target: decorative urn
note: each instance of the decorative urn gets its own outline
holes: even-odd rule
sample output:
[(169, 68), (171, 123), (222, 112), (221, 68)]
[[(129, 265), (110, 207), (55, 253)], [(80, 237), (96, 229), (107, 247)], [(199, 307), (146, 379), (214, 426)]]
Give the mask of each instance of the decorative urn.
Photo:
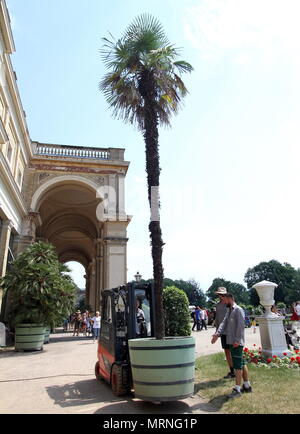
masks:
[(275, 304), (274, 295), (274, 291), (275, 289), (278, 285), (275, 283), (268, 281), (264, 280), (252, 286), (256, 289), (256, 290), (260, 299), (260, 303), (265, 309), (265, 313), (261, 316), (266, 317), (275, 316), (277, 315), (272, 312), (271, 311), (271, 307)]

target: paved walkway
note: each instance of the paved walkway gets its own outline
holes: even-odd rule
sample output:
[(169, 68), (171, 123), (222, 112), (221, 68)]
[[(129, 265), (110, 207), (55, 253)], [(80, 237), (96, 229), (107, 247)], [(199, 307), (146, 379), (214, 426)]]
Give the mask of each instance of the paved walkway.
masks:
[[(0, 349), (0, 414), (127, 414), (185, 414), (216, 413), (215, 409), (198, 395), (181, 401), (158, 404), (145, 402), (131, 396), (121, 397), (115, 397), (111, 392), (110, 386), (103, 382), (96, 381), (94, 374), (94, 366), (97, 359), (97, 345), (89, 338), (81, 336), (73, 338), (72, 333), (62, 333), (51, 334), (50, 343), (44, 346), (44, 350), (40, 352), (16, 352), (12, 349)], [(210, 326), (207, 331), (193, 332), (196, 339), (196, 349), (197, 357), (221, 351), (220, 343), (210, 344), (210, 340), (214, 330)], [(250, 346), (254, 343), (260, 346), (260, 338), (259, 329), (255, 335), (251, 329), (246, 329), (246, 345)]]

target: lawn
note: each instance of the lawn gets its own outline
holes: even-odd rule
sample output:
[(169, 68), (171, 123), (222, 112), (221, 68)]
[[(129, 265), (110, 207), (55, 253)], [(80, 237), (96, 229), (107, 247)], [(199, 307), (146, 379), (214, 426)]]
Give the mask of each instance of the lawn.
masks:
[(223, 379), (223, 377), (228, 371), (227, 365), (224, 358), (224, 352), (198, 358), (196, 362), (196, 376), (195, 389), (196, 393), (208, 401), (218, 410), (222, 413), (231, 414), (300, 414), (300, 368), (295, 369), (287, 368), (274, 368), (268, 369), (256, 366), (248, 363), (249, 377), (253, 390), (252, 394), (244, 394), (239, 398), (230, 400), (225, 396), (230, 393), (235, 383), (235, 379)]

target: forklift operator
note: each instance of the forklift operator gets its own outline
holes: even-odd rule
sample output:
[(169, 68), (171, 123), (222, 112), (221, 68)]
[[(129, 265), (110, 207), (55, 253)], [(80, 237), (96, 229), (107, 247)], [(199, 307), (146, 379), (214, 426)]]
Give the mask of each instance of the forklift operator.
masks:
[(137, 298), (136, 300), (136, 335), (137, 337), (141, 337), (143, 333), (142, 334), (143, 328), (143, 323), (145, 320), (145, 315), (143, 311), (140, 307), (140, 302)]

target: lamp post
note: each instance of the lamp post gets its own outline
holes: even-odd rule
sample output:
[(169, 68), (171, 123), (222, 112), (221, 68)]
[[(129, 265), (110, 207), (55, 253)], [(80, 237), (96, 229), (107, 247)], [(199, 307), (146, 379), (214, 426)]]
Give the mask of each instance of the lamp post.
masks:
[(137, 274), (133, 277), (135, 277), (137, 283), (141, 282), (142, 275), (138, 272), (140, 271), (137, 271)]
[(271, 307), (275, 304), (274, 295), (274, 290), (278, 285), (275, 283), (267, 281), (262, 281), (252, 286), (256, 289), (260, 300), (260, 304), (265, 308), (265, 313), (255, 319), (259, 322), (259, 327), (261, 339), (262, 353), (264, 357), (272, 357), (275, 355), (279, 357), (283, 357), (283, 353), (290, 353), (289, 349), (287, 349), (287, 343), (285, 337), (283, 325), (283, 318), (271, 312)]

